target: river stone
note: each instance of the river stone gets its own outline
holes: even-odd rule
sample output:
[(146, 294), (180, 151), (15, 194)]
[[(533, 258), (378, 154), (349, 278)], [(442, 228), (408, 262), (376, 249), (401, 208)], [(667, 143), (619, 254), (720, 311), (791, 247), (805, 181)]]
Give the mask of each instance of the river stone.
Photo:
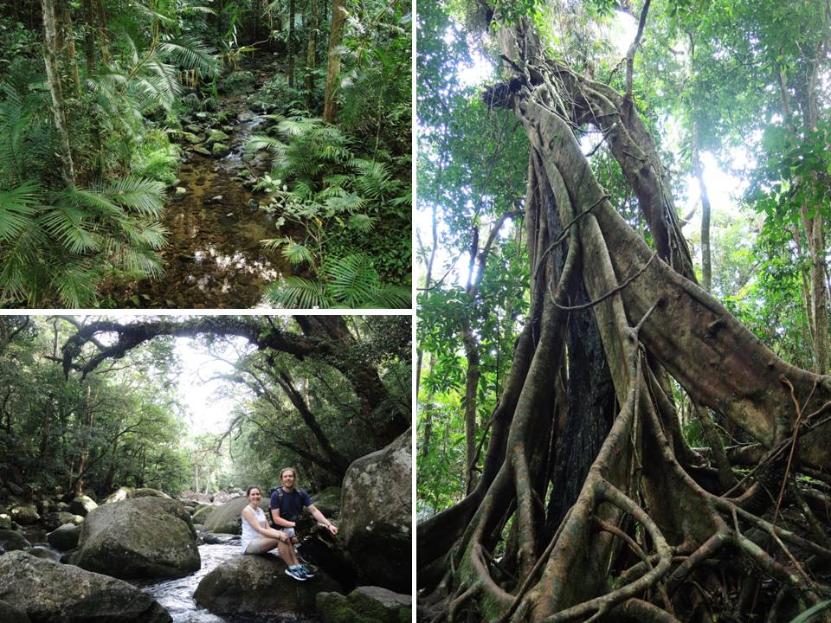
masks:
[(71, 523), (66, 523), (55, 530), (47, 534), (47, 542), (54, 547), (62, 551), (67, 551), (75, 548), (78, 544), (81, 530), (80, 527)]
[(396, 593), (382, 587), (372, 586), (363, 586), (357, 588), (347, 596), (336, 593), (318, 593), (316, 603), (323, 623), (410, 623), (412, 616), (412, 600), (410, 595)]
[(183, 132), (182, 135), (185, 140), (190, 144), (195, 145), (203, 142), (204, 138), (200, 135), (195, 134), (191, 132)]
[(194, 595), (196, 603), (219, 615), (245, 615), (295, 617), (308, 617), (316, 613), (316, 596), (319, 592), (341, 590), (337, 583), (320, 571), (316, 577), (305, 582), (298, 582), (285, 575), (285, 564), (275, 556), (242, 555), (218, 566), (201, 580)]
[(229, 151), (229, 147), (225, 144), (221, 142), (217, 142), (212, 144), (212, 154), (215, 156), (223, 155)]
[(202, 505), (192, 513), (192, 519), (193, 523), (198, 523), (202, 524), (206, 521), (214, 509), (218, 508), (211, 505)]
[(32, 525), (38, 523), (41, 519), (36, 507), (30, 504), (28, 505), (22, 505), (13, 507), (10, 512), (11, 517), (13, 521), (21, 525)]
[(356, 460), (348, 468), (342, 484), (341, 524), (339, 534), (353, 563), (358, 570), (360, 583), (382, 586), (400, 592), (408, 592), (411, 587), (411, 490), (412, 471), (411, 439), (409, 430), (386, 447)]
[(210, 157), (211, 155), (212, 157), (212, 152), (202, 145), (197, 145), (193, 147), (193, 151), (199, 154)]
[(175, 197), (179, 197), (183, 196), (187, 194), (187, 190), (185, 187), (177, 186), (175, 189)]
[(0, 546), (6, 551), (19, 550), (23, 550), (31, 547), (31, 543), (21, 534), (15, 530), (0, 529)]
[(70, 504), (69, 512), (78, 515), (85, 517), (93, 510), (97, 508), (98, 504), (88, 496), (84, 495), (85, 496), (78, 496), (73, 499)]
[(31, 620), (26, 613), (12, 606), (4, 601), (0, 601), (0, 620), (4, 623), (31, 623)]
[(44, 517), (44, 525), (48, 531), (54, 530), (62, 525), (70, 523), (72, 524), (79, 525), (83, 523), (84, 517), (63, 511), (59, 511), (54, 513), (50, 513)]
[(0, 516), (0, 529), (8, 530), (12, 530), (12, 521), (11, 516), (3, 512)]
[(220, 130), (215, 129), (211, 129), (206, 140), (207, 143), (223, 143), (229, 140), (230, 136), (224, 132)]
[[(241, 534), (241, 529), (240, 521), (242, 509), (249, 503), (247, 496), (240, 496), (231, 500), (220, 506), (214, 508), (204, 523), (204, 529), (209, 532), (216, 533)], [(269, 512), (269, 502), (265, 493), (260, 505), (266, 514)]]
[(26, 613), (30, 619), (38, 623), (84, 623), (94, 621), (113, 623), (170, 623), (171, 617), (157, 602), (139, 589), (121, 580), (90, 572), (71, 566), (36, 558), (24, 552), (12, 552), (0, 557), (0, 600)]
[(58, 553), (46, 547), (40, 546), (36, 546), (26, 550), (26, 553), (41, 559), (49, 560), (57, 562), (61, 559), (61, 555)]
[(218, 544), (222, 545), (235, 544), (240, 545), (240, 536), (235, 534), (219, 534), (207, 532), (202, 535), (202, 540), (207, 544)]
[(187, 512), (181, 504), (174, 500), (155, 497), (141, 497), (105, 504), (91, 512), (82, 526), (77, 553), (73, 557), (72, 562), (83, 568), (125, 579), (181, 577), (201, 568), (196, 535)]

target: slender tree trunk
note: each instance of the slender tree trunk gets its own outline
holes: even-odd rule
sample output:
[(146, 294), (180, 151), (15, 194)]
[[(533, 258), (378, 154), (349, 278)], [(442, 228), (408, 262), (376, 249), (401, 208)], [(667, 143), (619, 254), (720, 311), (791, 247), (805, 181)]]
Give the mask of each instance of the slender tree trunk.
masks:
[(45, 36), (44, 57), (48, 84), (52, 100), (53, 119), (60, 139), (65, 160), (64, 165), (64, 177), (67, 183), (73, 186), (76, 184), (76, 176), (66, 124), (65, 108), (57, 57), (57, 35), (55, 9), (53, 0), (41, 0), (42, 5)]
[(288, 66), (287, 64), (288, 82), (289, 86), (294, 87), (294, 39), (295, 17), (295, 0), (289, 0), (289, 18), (288, 31), (287, 46)]
[(305, 87), (307, 94), (307, 106), (311, 111), (314, 106), (314, 91), (315, 85), (314, 74), (316, 67), (317, 60), (316, 56), (317, 40), (317, 32), (319, 21), (319, 10), (317, 0), (309, 0), (308, 40), (307, 44), (306, 63)]
[(697, 121), (693, 121), (693, 135), (692, 158), (693, 170), (699, 187), (702, 209), (701, 232), (702, 274), (702, 285), (706, 291), (711, 292), (712, 280), (710, 234), (711, 205), (706, 185), (703, 176), (703, 170), (700, 159), (700, 129)]
[(75, 96), (80, 98), (81, 92), (81, 87), (75, 42), (73, 24), (69, 5), (63, 5), (60, 10), (61, 47), (66, 49), (65, 57), (68, 63)]
[(340, 54), (339, 49), (342, 39), (346, 13), (344, 0), (333, 0), (332, 7), (332, 16), (328, 52), (328, 59), (323, 118), (326, 123), (335, 123), (337, 105), (336, 101), (340, 75)]

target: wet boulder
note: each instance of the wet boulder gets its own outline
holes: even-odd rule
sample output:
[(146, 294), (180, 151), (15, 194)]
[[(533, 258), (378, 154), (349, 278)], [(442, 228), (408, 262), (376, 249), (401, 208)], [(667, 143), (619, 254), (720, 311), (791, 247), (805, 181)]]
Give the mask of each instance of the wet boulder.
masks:
[(13, 521), (21, 525), (33, 525), (38, 523), (42, 519), (35, 506), (31, 504), (14, 506), (10, 512), (11, 518)]
[(230, 138), (228, 134), (220, 130), (215, 129), (211, 129), (208, 134), (206, 142), (210, 144), (217, 143), (227, 143)]
[(12, 521), (11, 516), (5, 513), (0, 513), (0, 529), (11, 530), (13, 525)]
[(81, 528), (73, 523), (67, 523), (47, 534), (47, 542), (53, 547), (62, 551), (67, 551), (75, 548), (78, 544), (80, 536)]
[(75, 497), (70, 503), (69, 512), (75, 515), (79, 515), (85, 517), (93, 510), (97, 508), (98, 504), (93, 499), (85, 495)]
[(47, 514), (44, 518), (43, 525), (48, 530), (54, 530), (60, 526), (69, 523), (79, 525), (84, 522), (84, 517), (80, 515), (76, 515), (65, 511), (59, 511)]
[(222, 156), (228, 153), (231, 149), (224, 143), (220, 142), (216, 142), (212, 144), (211, 152), (213, 156)]
[(0, 546), (4, 551), (23, 550), (31, 547), (31, 543), (19, 532), (12, 530), (0, 529)]
[(219, 615), (308, 618), (317, 614), (316, 595), (321, 592), (339, 591), (341, 586), (320, 571), (315, 578), (300, 583), (285, 574), (286, 565), (276, 556), (241, 555), (218, 566), (201, 580), (194, 595), (196, 603)]
[(168, 613), (154, 600), (139, 589), (123, 581), (74, 567), (34, 557), (24, 552), (12, 552), (0, 557), (0, 600), (38, 623), (82, 623), (92, 621), (106, 621), (112, 623), (169, 623), (171, 619)]
[(57, 552), (47, 547), (39, 546), (35, 546), (25, 551), (30, 555), (41, 559), (50, 560), (56, 562), (60, 561), (61, 555)]
[(211, 505), (203, 505), (198, 508), (192, 513), (192, 519), (193, 523), (204, 523), (208, 518), (214, 509), (218, 508)]
[[(209, 532), (216, 533), (241, 534), (241, 526), (240, 521), (242, 509), (249, 503), (247, 496), (240, 496), (231, 500), (220, 506), (214, 508), (204, 523), (204, 529)], [(264, 512), (269, 513), (269, 502), (265, 494), (260, 505)]]
[(199, 569), (200, 561), (196, 535), (187, 512), (181, 504), (174, 500), (155, 497), (140, 497), (102, 505), (88, 515), (82, 527), (77, 552), (73, 555), (72, 562), (86, 569), (126, 579), (180, 577)]
[(408, 592), (411, 586), (411, 469), (412, 462), (410, 433), (407, 431), (386, 447), (356, 460), (349, 467), (343, 481), (339, 540), (343, 541), (346, 550), (359, 573), (359, 582), (381, 586), (400, 592)]
[(363, 586), (355, 589), (347, 596), (337, 593), (318, 593), (317, 598), (317, 608), (323, 623), (409, 623), (412, 618), (412, 597), (408, 594), (396, 593), (382, 587), (372, 586)]

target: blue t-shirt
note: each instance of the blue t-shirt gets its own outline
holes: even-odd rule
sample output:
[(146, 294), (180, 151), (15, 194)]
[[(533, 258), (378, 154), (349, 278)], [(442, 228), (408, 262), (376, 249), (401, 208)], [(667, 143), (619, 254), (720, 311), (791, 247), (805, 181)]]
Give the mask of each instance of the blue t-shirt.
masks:
[(280, 517), (290, 521), (295, 521), (300, 515), (304, 507), (312, 506), (313, 502), (311, 498), (306, 491), (294, 488), (291, 492), (287, 492), (281, 486), (272, 491), (270, 502), (270, 510), (280, 509)]

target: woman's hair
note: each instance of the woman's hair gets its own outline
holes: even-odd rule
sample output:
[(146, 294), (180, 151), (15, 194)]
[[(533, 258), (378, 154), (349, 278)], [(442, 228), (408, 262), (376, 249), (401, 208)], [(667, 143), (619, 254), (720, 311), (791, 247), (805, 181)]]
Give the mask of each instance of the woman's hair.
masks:
[(249, 486), (247, 490), (246, 491), (246, 497), (250, 496), (251, 491), (255, 489), (259, 491), (261, 494), (261, 490), (260, 487), (256, 486)]
[(295, 477), (296, 478), (297, 477), (297, 473), (295, 468), (291, 467), (285, 467), (281, 470), (280, 475), (281, 480), (283, 476), (283, 474), (287, 471), (291, 471)]

